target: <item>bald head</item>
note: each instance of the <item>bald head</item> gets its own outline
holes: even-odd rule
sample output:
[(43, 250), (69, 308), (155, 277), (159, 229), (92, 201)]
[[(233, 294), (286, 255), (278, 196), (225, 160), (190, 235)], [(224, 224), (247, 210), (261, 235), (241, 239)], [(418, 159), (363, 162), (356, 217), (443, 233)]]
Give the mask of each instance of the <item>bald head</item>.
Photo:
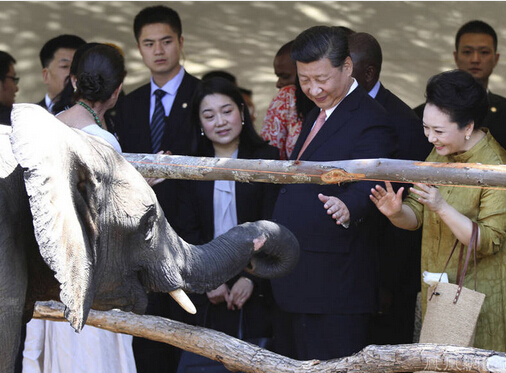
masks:
[(368, 93), (372, 89), (379, 79), (382, 61), (382, 53), (380, 45), (374, 37), (367, 33), (360, 32), (352, 34), (348, 37), (350, 53), (353, 63), (353, 71), (352, 75), (362, 87), (364, 87)]

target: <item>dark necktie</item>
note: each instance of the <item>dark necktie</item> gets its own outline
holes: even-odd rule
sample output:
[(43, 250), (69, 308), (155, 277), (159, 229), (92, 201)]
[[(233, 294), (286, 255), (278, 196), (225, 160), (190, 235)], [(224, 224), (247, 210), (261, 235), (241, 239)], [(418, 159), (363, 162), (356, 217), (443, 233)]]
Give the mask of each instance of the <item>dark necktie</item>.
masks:
[(298, 155), (297, 160), (298, 160), (319, 131), (325, 122), (326, 118), (326, 114), (325, 110), (321, 110), (321, 111), (314, 125), (304, 143)]
[(162, 138), (164, 133), (165, 121), (165, 111), (161, 99), (167, 93), (159, 88), (155, 92), (156, 99), (155, 100), (155, 106), (150, 126), (151, 130), (151, 136), (152, 150), (154, 154), (159, 151), (161, 147)]

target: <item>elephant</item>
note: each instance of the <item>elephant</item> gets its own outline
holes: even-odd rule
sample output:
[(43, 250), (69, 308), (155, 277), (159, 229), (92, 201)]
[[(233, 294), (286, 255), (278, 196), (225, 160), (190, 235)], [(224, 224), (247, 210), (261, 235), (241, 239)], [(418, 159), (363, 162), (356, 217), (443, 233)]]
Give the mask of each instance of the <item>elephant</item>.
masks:
[(239, 225), (205, 245), (195, 246), (183, 241), (168, 223), (153, 191), (139, 172), (106, 142), (99, 138), (69, 127), (36, 104), (15, 104), (12, 113), (12, 127), (0, 124), (0, 372), (11, 372), (19, 343), (22, 324), (30, 320), (37, 300), (60, 300), (65, 306), (65, 317), (77, 332), (83, 328), (90, 309), (107, 310), (114, 308), (141, 314), (146, 310), (148, 292), (169, 292), (188, 312), (196, 312), (185, 292), (204, 292), (214, 289), (244, 269), (258, 276), (270, 278), (286, 275), (296, 265), (299, 254), (298, 241), (288, 229), (269, 221), (261, 221)]

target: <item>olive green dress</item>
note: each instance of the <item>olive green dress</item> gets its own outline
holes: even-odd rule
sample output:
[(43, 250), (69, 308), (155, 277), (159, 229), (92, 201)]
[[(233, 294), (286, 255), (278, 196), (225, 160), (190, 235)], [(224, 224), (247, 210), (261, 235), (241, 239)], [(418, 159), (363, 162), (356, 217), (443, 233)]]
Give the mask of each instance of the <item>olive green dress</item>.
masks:
[[(506, 258), (505, 254), (506, 228), (506, 191), (502, 190), (455, 186), (440, 186), (439, 190), (443, 198), (458, 211), (478, 224), (480, 231), (480, 246), (478, 250), (477, 269), (477, 290), (487, 295), (477, 325), (474, 347), (499, 351), (506, 351)], [(435, 213), (431, 212), (418, 202), (416, 194), (410, 193), (404, 202), (414, 211), (418, 222), (418, 228), (423, 225), (421, 271), (438, 272), (442, 271), (456, 239), (452, 232)], [(506, 151), (496, 142), (487, 129), (482, 129), (487, 135), (467, 152), (449, 156), (439, 156), (434, 148), (426, 160), (427, 162), (478, 163), (494, 165), (506, 165)], [(451, 283), (455, 283), (458, 259), (458, 253), (454, 253), (446, 271)], [(471, 259), (464, 285), (469, 289), (474, 289), (474, 266)], [(422, 282), (422, 310), (425, 315), (428, 286)]]

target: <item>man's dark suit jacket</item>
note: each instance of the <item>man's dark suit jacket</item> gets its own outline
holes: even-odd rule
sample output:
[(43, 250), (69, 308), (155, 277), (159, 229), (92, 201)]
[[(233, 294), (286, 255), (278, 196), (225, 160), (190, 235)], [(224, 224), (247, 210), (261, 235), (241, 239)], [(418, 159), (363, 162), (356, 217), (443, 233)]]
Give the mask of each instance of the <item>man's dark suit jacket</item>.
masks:
[(46, 103), (45, 96), (41, 101), (37, 102), (37, 106), (38, 105), (42, 107), (47, 110), (48, 109), (46, 105)]
[(434, 146), (429, 143), (427, 138), (424, 134), (422, 122), (412, 109), (394, 94), (382, 85), (381, 86), (375, 98), (386, 110), (390, 117), (392, 123), (396, 129), (399, 141), (397, 158), (407, 160), (425, 160)]
[[(489, 105), (489, 110), (482, 126), (490, 129), (491, 134), (502, 147), (506, 149), (506, 98), (488, 91)], [(413, 109), (418, 116), (423, 120), (423, 112), (426, 104), (422, 104)]]
[[(378, 262), (380, 274), (380, 312), (371, 320), (370, 335), (371, 339), (370, 344), (392, 344), (411, 343), (413, 334), (416, 295), (420, 288), (421, 230), (413, 231), (403, 230), (392, 225), (386, 217), (382, 216), (384, 227), (382, 240), (385, 244), (381, 249)], [(398, 151), (397, 158), (407, 160), (425, 160), (433, 147), (424, 134), (421, 120), (409, 106), (381, 84), (375, 99), (387, 110), (391, 122), (396, 128), (398, 140)], [(406, 195), (410, 184), (400, 184), (393, 187), (404, 186)]]
[[(280, 191), (273, 215), (273, 220), (293, 231), (299, 242), (301, 250), (299, 263), (292, 272), (283, 278), (271, 280), (276, 303), (285, 311), (295, 313), (318, 314), (331, 314), (372, 313), (375, 307), (375, 266), (377, 243), (376, 221), (379, 213), (369, 198), (370, 191), (376, 182), (360, 182), (337, 185), (295, 184), (284, 185)], [(302, 155), (300, 160), (317, 162), (373, 158), (392, 158), (395, 153), (397, 141), (394, 128), (389, 122), (385, 109), (368, 95), (359, 85), (355, 90), (342, 100)], [(349, 229), (338, 226), (324, 208), (318, 197), (319, 193), (336, 197), (343, 201), (350, 212), (351, 220)], [(315, 108), (307, 115), (291, 158), (295, 160), (319, 113), (319, 108)]]
[(11, 114), (12, 108), (8, 108), (2, 105), (0, 105), (0, 125), (11, 125)]
[[(150, 125), (150, 95), (151, 93), (150, 82), (125, 96), (117, 105), (115, 121), (117, 126), (117, 134), (123, 151), (129, 153), (153, 153), (151, 142)], [(199, 81), (199, 79), (185, 72), (184, 76), (175, 98), (171, 111), (166, 119), (165, 131), (162, 140), (161, 150), (169, 150), (175, 155), (186, 155), (189, 151), (191, 132), (188, 124), (190, 112), (190, 106), (194, 91)]]
[[(150, 82), (127, 95), (117, 103), (114, 119), (116, 132), (123, 152), (128, 153), (144, 153), (153, 154), (150, 129), (150, 97), (151, 91)], [(197, 78), (185, 72), (183, 79), (175, 97), (171, 111), (165, 121), (165, 130), (162, 140), (161, 150), (170, 151), (175, 155), (189, 155), (192, 136), (191, 127), (189, 126), (190, 108), (194, 90), (199, 82)], [(167, 180), (153, 187), (153, 188), (169, 222), (173, 224), (177, 213), (175, 197), (177, 182), (173, 180)]]

